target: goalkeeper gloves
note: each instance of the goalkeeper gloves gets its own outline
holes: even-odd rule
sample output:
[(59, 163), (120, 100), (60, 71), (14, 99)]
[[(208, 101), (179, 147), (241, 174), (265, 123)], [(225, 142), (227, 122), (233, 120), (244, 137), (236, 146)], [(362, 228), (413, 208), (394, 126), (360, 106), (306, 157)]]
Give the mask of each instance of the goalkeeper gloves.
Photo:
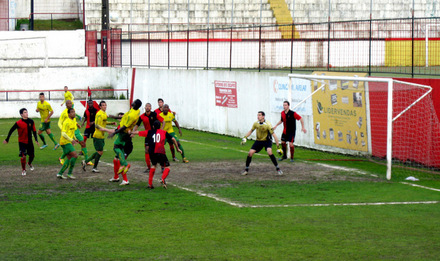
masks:
[(277, 145), (277, 152), (281, 157), (283, 154), (283, 150), (282, 150), (280, 145)]
[(243, 137), (241, 143), (239, 144), (244, 145), (245, 144), (247, 140), (246, 137)]

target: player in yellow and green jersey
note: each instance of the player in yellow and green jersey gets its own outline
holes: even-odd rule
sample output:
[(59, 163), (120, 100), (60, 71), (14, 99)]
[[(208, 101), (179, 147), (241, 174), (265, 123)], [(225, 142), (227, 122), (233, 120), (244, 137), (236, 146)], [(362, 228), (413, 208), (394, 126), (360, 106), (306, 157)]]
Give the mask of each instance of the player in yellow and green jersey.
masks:
[(257, 138), (253, 145), (249, 151), (246, 162), (246, 166), (245, 170), (241, 175), (247, 175), (249, 170), (249, 166), (251, 162), (253, 154), (260, 152), (264, 147), (272, 162), (276, 168), (278, 174), (282, 175), (283, 173), (278, 166), (277, 160), (276, 159), (272, 152), (272, 136), (274, 137), (277, 147), (281, 151), (280, 144), (279, 146), (279, 141), (276, 135), (273, 131), (271, 124), (265, 120), (265, 114), (263, 111), (259, 111), (257, 115), (258, 121), (254, 123), (250, 131), (246, 134), (242, 140), (241, 144), (243, 145), (246, 141), (247, 137), (251, 135), (254, 130), (256, 130), (256, 136)]
[(106, 125), (115, 125), (115, 122), (108, 123), (107, 121), (108, 115), (107, 117), (106, 111), (107, 105), (105, 101), (101, 101), (99, 104), (100, 108), (95, 117), (94, 126), (95, 124), (95, 130), (93, 134), (93, 142), (96, 152), (94, 153), (88, 158), (82, 161), (83, 170), (85, 170), (86, 164), (94, 159), (94, 166), (91, 172), (100, 172), (97, 168), (100, 159), (103, 154), (105, 143), (104, 136), (105, 132), (112, 133), (115, 131), (113, 130), (105, 129)]
[(62, 107), (69, 99), (72, 103), (72, 108), (74, 107), (73, 104), (74, 97), (73, 96), (71, 92), (69, 90), (68, 92), (68, 87), (66, 86), (64, 86), (64, 91), (65, 91), (64, 95), (64, 99), (61, 105)]
[[(62, 127), (61, 132), (60, 144), (63, 149), (63, 153), (66, 154), (67, 158), (57, 175), (57, 178), (64, 179), (68, 178), (75, 179), (75, 178), (72, 174), (75, 163), (78, 156), (73, 146), (78, 142), (74, 139), (75, 137), (75, 132), (77, 128), (77, 123), (75, 117), (75, 110), (72, 108), (67, 108), (68, 118), (64, 120)], [(66, 178), (63, 174), (67, 168), (69, 168), (68, 173)]]
[(43, 148), (49, 147), (48, 146), (43, 135), (43, 131), (45, 131), (54, 144), (54, 150), (56, 150), (60, 145), (55, 141), (54, 136), (51, 132), (50, 123), (50, 119), (54, 112), (51, 106), (45, 99), (44, 93), (40, 93), (39, 96), (39, 100), (40, 100), (37, 104), (36, 112), (39, 112), (41, 117), (41, 122), (39, 127), (38, 134), (40, 138), (43, 142), (43, 146), (39, 148), (41, 149), (45, 149)]
[[(161, 123), (161, 129), (165, 130), (168, 133), (176, 140), (179, 148), (182, 152), (182, 156), (184, 164), (190, 162), (186, 159), (184, 150), (177, 136), (174, 131), (173, 126), (173, 121), (179, 131), (179, 135), (182, 136), (182, 130), (181, 132), (180, 126), (176, 119), (174, 114), (170, 112), (169, 107), (166, 103), (163, 107), (163, 111), (157, 116), (158, 119)], [(171, 143), (170, 139), (169, 141), (168, 139), (168, 143)]]
[(140, 113), (139, 109), (142, 105), (142, 102), (137, 98), (131, 105), (132, 107), (122, 118), (118, 128), (115, 132), (109, 135), (111, 137), (117, 133), (117, 137), (114, 143), (114, 149), (116, 156), (119, 160), (120, 166), (114, 177), (109, 180), (111, 182), (119, 182), (119, 174), (122, 174), (123, 180), (120, 184), (121, 186), (129, 184), (127, 173), (130, 167), (125, 158), (124, 148), (126, 141), (130, 139), (129, 131), (133, 129), (137, 122), (139, 118)]
[[(58, 122), (58, 126), (61, 130), (65, 120), (69, 119), (68, 109), (73, 108), (73, 105), (71, 100), (67, 100), (69, 101), (66, 101), (66, 108), (61, 114)], [(85, 158), (88, 158), (88, 155), (86, 145), (79, 129), (77, 128), (74, 133), (76, 138), (80, 144), (82, 149), (81, 149)], [(64, 164), (63, 160), (66, 155), (64, 152), (61, 157), (59, 159), (61, 164)], [(76, 119), (77, 115), (75, 113), (74, 121), (77, 122)], [(80, 125), (76, 126), (79, 127), (79, 126)]]

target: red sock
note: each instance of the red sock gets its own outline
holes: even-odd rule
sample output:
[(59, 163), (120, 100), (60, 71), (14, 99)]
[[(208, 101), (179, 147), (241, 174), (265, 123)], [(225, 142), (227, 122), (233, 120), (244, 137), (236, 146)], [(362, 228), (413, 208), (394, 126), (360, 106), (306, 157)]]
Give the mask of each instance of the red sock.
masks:
[(114, 158), (113, 162), (114, 166), (114, 179), (118, 179), (119, 178), (118, 171), (120, 167), (120, 163), (119, 159), (115, 158)]
[(21, 161), (22, 170), (25, 170), (26, 168), (26, 156), (22, 156), (24, 157), (21, 157), (20, 161)]
[(88, 141), (87, 140), (87, 137), (85, 136), (83, 136), (84, 142)]
[(170, 148), (171, 152), (173, 158), (175, 158), (175, 149), (173, 144), (170, 144)]
[(163, 172), (162, 176), (162, 180), (165, 180), (168, 175), (170, 171), (171, 170), (167, 167), (166, 167)]
[(127, 174), (125, 173), (123, 173), (122, 176), (123, 176), (123, 180), (127, 182), (128, 182)]
[(290, 156), (292, 160), (294, 157), (294, 146), (290, 146)]
[(145, 156), (145, 160), (148, 168), (150, 169), (151, 168), (150, 159), (149, 153), (146, 153)]
[(152, 183), (155, 172), (155, 168), (151, 168), (149, 174), (149, 178), (148, 182), (151, 187), (152, 185)]

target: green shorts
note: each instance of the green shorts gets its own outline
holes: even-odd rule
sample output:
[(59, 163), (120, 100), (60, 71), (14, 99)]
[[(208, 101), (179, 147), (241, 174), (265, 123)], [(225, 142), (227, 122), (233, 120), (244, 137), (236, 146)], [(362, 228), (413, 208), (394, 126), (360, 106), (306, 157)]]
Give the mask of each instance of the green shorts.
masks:
[(72, 144), (71, 143), (67, 143), (69, 144), (61, 145), (61, 146), (63, 150), (63, 154), (67, 155), (68, 154), (75, 151), (75, 150)]
[(75, 135), (76, 139), (80, 142), (85, 140), (84, 139), (79, 129), (76, 129), (75, 131)]
[(45, 122), (41, 122), (39, 128), (40, 131), (45, 131), (49, 129), (50, 129), (50, 121), (46, 123)]
[[(171, 132), (173, 133), (169, 133), (171, 137), (172, 136), (176, 141), (177, 142), (179, 142), (179, 140), (175, 132)], [(168, 143), (171, 144), (173, 144), (173, 141), (170, 139), (168, 139)]]
[(117, 137), (114, 143), (115, 147), (116, 146), (124, 147), (126, 142), (124, 142), (128, 139), (126, 138), (129, 138), (129, 134), (124, 132), (121, 132), (117, 134)]
[(105, 143), (105, 139), (93, 138), (93, 144), (96, 151), (103, 151), (104, 149)]

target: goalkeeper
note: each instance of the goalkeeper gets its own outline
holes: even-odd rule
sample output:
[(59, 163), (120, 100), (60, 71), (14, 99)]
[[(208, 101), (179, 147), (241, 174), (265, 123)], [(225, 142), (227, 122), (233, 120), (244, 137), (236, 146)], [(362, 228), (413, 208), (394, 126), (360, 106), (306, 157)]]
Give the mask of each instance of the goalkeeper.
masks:
[(259, 111), (257, 115), (258, 121), (254, 123), (251, 130), (246, 134), (242, 140), (241, 144), (243, 145), (246, 141), (247, 137), (251, 135), (254, 130), (257, 130), (257, 138), (249, 151), (246, 162), (246, 167), (242, 175), (247, 175), (249, 171), (249, 167), (252, 159), (253, 154), (260, 151), (264, 148), (267, 152), (279, 175), (282, 175), (283, 173), (279, 167), (276, 159), (272, 152), (272, 136), (274, 137), (279, 153), (283, 153), (279, 145), (279, 141), (275, 133), (273, 132), (271, 124), (265, 120), (265, 114), (263, 111)]

